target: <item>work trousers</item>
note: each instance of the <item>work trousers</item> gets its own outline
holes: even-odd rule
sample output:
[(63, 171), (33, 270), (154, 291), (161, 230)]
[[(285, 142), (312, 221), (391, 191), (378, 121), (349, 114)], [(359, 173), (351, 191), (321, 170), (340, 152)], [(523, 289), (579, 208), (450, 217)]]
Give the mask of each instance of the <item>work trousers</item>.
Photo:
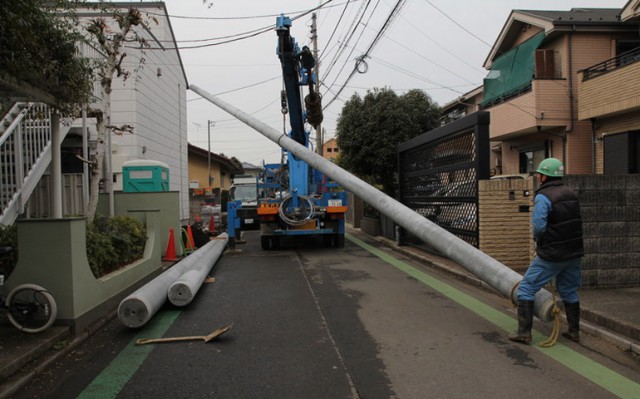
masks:
[(575, 303), (579, 302), (578, 289), (581, 283), (581, 258), (576, 258), (564, 261), (548, 261), (536, 256), (527, 270), (517, 290), (517, 299), (525, 301), (533, 301), (536, 293), (542, 289), (554, 276), (556, 280), (556, 286), (558, 293), (564, 302), (571, 303)]

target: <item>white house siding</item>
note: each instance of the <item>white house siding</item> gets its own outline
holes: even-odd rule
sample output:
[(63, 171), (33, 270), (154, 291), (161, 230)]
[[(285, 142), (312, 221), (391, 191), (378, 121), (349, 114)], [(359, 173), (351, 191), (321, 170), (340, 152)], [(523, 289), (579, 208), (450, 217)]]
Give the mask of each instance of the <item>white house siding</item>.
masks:
[[(159, 8), (157, 3), (130, 3), (144, 13), (146, 9), (157, 19), (158, 24), (149, 18), (149, 30), (137, 27), (138, 34), (149, 42), (150, 48), (140, 52), (138, 48), (127, 48), (124, 69), (131, 73), (126, 81), (120, 78), (115, 78), (112, 85), (111, 106), (111, 124), (118, 126), (127, 124), (133, 126), (134, 134), (112, 135), (112, 169), (117, 179), (114, 185), (115, 190), (122, 190), (122, 164), (127, 161), (137, 159), (157, 160), (168, 164), (170, 168), (170, 191), (180, 191), (181, 217), (184, 221), (189, 218), (188, 184), (186, 92), (188, 86), (168, 19), (163, 7)], [(134, 42), (127, 45), (135, 47)], [(116, 3), (122, 5), (127, 3)]]

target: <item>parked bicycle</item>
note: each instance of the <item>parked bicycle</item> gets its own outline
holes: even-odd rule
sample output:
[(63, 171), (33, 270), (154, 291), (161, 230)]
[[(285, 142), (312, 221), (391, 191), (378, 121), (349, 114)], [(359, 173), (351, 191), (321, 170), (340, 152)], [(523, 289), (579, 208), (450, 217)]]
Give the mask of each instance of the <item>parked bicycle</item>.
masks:
[[(56, 318), (57, 312), (57, 306), (53, 297), (47, 290), (40, 286), (35, 284), (23, 284), (14, 288), (6, 297), (0, 294), (0, 313), (5, 314), (11, 324), (21, 331), (29, 333), (36, 333), (41, 332), (47, 329), (52, 325)], [(0, 286), (4, 285), (3, 266), (1, 260), (12, 251), (12, 247), (0, 247)]]

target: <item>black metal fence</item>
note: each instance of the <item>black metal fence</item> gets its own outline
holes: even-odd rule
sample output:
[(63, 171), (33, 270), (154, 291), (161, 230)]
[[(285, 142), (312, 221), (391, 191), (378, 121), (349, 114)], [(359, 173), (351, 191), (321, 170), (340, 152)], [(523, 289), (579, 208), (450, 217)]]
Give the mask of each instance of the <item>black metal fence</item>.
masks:
[[(399, 185), (399, 200), (405, 205), (474, 246), (478, 247), (479, 240), (478, 207), (478, 179), (489, 179), (489, 113), (480, 111), (398, 145)], [(400, 242), (432, 251), (428, 244), (423, 242), (408, 232), (402, 231)]]

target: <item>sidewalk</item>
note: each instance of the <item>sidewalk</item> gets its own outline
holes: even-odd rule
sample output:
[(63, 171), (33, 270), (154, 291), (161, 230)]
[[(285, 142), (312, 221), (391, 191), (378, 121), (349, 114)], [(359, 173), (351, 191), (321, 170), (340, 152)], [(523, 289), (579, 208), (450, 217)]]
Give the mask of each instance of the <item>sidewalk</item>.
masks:
[[(611, 343), (624, 350), (630, 351), (640, 355), (640, 305), (640, 286), (631, 288), (593, 289), (581, 289), (579, 293), (581, 301), (581, 332), (597, 337)], [(408, 246), (397, 247), (394, 241), (381, 237), (373, 237), (367, 236), (390, 248), (395, 251), (420, 261), (436, 269), (453, 275), (467, 283), (483, 287), (491, 291), (495, 291), (464, 268), (451, 260)], [(348, 229), (351, 234), (362, 234), (359, 229)]]
[(106, 324), (111, 318), (115, 317), (115, 311), (98, 320), (95, 324), (72, 337), (70, 327), (55, 325), (43, 332), (36, 334), (31, 334), (18, 331), (6, 320), (0, 319), (0, 399), (8, 399), (37, 375), (45, 371), (59, 359), (69, 353), (81, 343)]
[[(41, 334), (29, 334), (19, 332), (4, 319), (0, 325), (0, 399), (8, 398), (37, 374), (47, 369), (58, 359), (71, 351), (86, 338), (90, 336), (116, 315), (112, 313), (78, 335), (71, 336), (70, 327), (54, 326)], [(582, 332), (605, 340), (625, 350), (640, 354), (640, 287), (631, 288), (592, 290), (581, 290), (582, 321), (581, 328)], [(397, 247), (393, 241), (375, 236), (375, 240), (397, 252), (413, 258), (435, 269), (453, 275), (469, 284), (490, 288), (465, 269), (448, 259), (424, 252), (409, 246)], [(349, 229), (350, 234), (363, 235), (359, 230)]]

